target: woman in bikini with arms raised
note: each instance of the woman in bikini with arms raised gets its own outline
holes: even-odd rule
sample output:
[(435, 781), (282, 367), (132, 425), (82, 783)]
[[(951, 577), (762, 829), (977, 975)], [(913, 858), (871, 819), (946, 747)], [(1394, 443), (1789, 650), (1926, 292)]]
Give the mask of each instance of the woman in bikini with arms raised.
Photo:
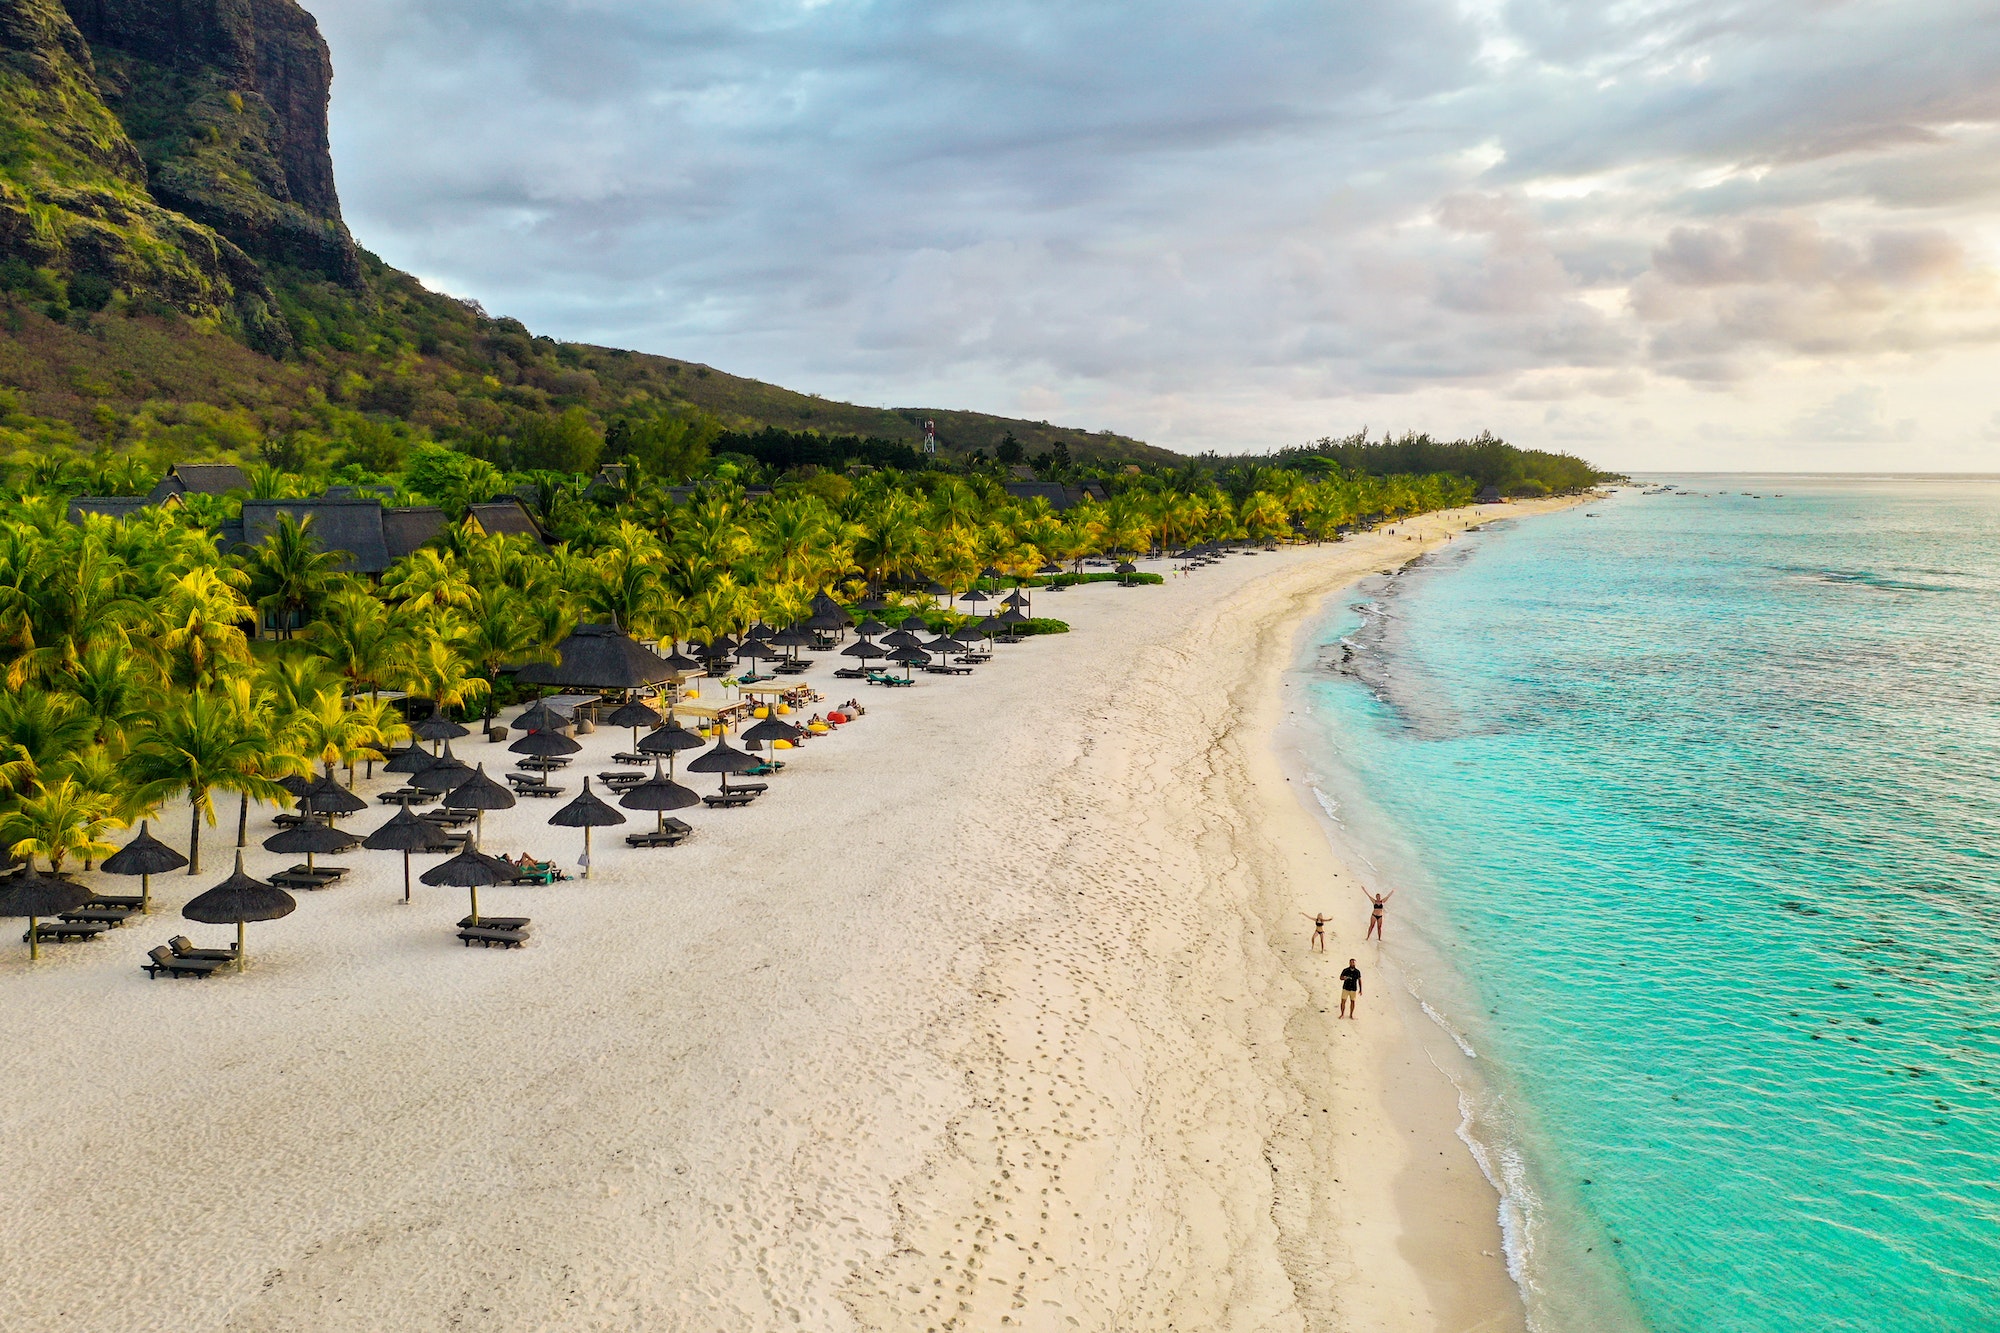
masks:
[(1386, 894), (1371, 893), (1364, 888), (1363, 893), (1371, 902), (1371, 913), (1369, 925), (1364, 939), (1372, 937), (1381, 940), (1385, 908), (1388, 901), (1394, 894), (1394, 889)]

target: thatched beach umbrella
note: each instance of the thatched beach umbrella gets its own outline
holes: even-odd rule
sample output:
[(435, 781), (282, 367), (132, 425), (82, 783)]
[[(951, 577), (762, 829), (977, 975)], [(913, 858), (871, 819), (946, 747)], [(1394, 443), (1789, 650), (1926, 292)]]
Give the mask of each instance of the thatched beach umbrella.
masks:
[(558, 757), (576, 754), (583, 748), (579, 742), (556, 731), (531, 731), (509, 744), (508, 749), (513, 753), (538, 757)]
[(31, 864), (27, 872), (0, 885), (0, 917), (26, 917), (29, 921), (28, 939), (31, 961), (39, 958), (38, 920), (59, 915), (82, 908), (94, 895), (86, 888), (54, 875), (41, 875)]
[(419, 746), (414, 745), (392, 752), (383, 767), (385, 773), (409, 776), (421, 771), (436, 762), (436, 757)]
[(740, 737), (746, 748), (763, 745), (778, 740), (796, 743), (804, 734), (803, 730), (775, 717), (768, 717), (757, 722), (742, 732)]
[(700, 798), (693, 790), (675, 783), (662, 772), (660, 764), (656, 759), (655, 775), (645, 781), (630, 788), (620, 797), (619, 805), (626, 809), (657, 812), (656, 832), (664, 832), (665, 812), (699, 804)]
[(411, 777), (411, 785), (421, 791), (438, 794), (451, 790), (461, 784), (473, 773), (473, 769), (454, 756), (448, 740), (439, 758), (432, 765)]
[(668, 770), (670, 777), (677, 752), (700, 749), (706, 744), (697, 734), (681, 726), (670, 711), (662, 726), (641, 739), (637, 748), (639, 753), (667, 756)]
[(355, 813), (368, 809), (367, 802), (340, 785), (330, 772), (323, 775), (300, 799), (301, 811), (325, 816), (330, 820), (345, 814)]
[(720, 775), (722, 792), (726, 793), (730, 790), (727, 779), (730, 774), (745, 774), (762, 765), (757, 757), (729, 745), (726, 738), (718, 736), (715, 746), (689, 762), (688, 772)]
[(311, 774), (288, 774), (275, 780), (277, 784), (296, 799), (303, 799), (319, 780)]
[(887, 656), (889, 650), (863, 639), (842, 650), (843, 655), (853, 656), (867, 661)]
[(430, 716), (412, 725), (411, 734), (420, 740), (436, 742), (462, 738), (470, 734), (468, 729), (446, 717), (440, 712), (434, 711)]
[(631, 729), (635, 750), (638, 743), (638, 732), (641, 727), (657, 727), (661, 721), (661, 713), (635, 698), (625, 701), (603, 719), (606, 725)]
[(581, 625), (556, 647), (560, 660), (554, 664), (529, 664), (517, 670), (516, 679), (524, 683), (556, 686), (568, 689), (609, 689), (630, 690), (666, 682), (675, 672), (657, 653), (653, 653), (614, 624)]
[(661, 715), (657, 710), (635, 697), (629, 697), (602, 719), (605, 725), (627, 728), (631, 731), (633, 747), (637, 747), (639, 728), (644, 727), (655, 727), (661, 722)]
[(304, 854), (307, 858), (307, 868), (309, 872), (314, 868), (314, 857), (319, 854), (332, 854), (351, 849), (362, 842), (356, 835), (335, 828), (314, 818), (308, 818), (304, 822), (281, 830), (263, 843), (264, 849), (288, 855)]
[(482, 762), (471, 776), (444, 796), (443, 806), (448, 809), (478, 811), (475, 838), (483, 841), (483, 815), (488, 810), (501, 810), (513, 808), (516, 804), (516, 796), (505, 787), (487, 776)]
[(486, 855), (469, 844), (455, 856), (422, 874), (419, 879), (428, 885), (466, 887), (470, 892), (470, 921), (477, 926), (479, 919), (477, 888), (490, 885), (512, 883), (517, 875), (517, 867), (503, 859)]
[(828, 602), (825, 608), (817, 608), (803, 623), (805, 628), (815, 631), (826, 632), (836, 632), (844, 629), (852, 622), (835, 604)]
[(676, 648), (662, 659), (676, 676), (691, 674), (701, 669), (702, 663), (682, 653)]
[(1121, 586), (1130, 586), (1130, 576), (1138, 572), (1136, 566), (1129, 561), (1122, 561), (1115, 567), (1115, 571), (1120, 577)]
[(598, 826), (610, 826), (626, 823), (625, 816), (606, 804), (591, 792), (590, 778), (585, 776), (579, 796), (551, 816), (549, 823), (554, 826), (569, 827), (582, 827), (584, 831), (584, 853), (580, 863), (584, 879), (590, 878), (591, 829)]
[(522, 731), (559, 731), (571, 725), (573, 720), (568, 713), (545, 701), (537, 701), (518, 716), (513, 725)]
[(246, 875), (242, 867), (241, 849), (236, 853), (235, 870), (229, 878), (187, 903), (182, 912), (186, 919), (207, 924), (235, 924), (237, 928), (237, 959), (239, 972), (244, 970), (247, 959), (244, 928), (246, 922), (274, 920), (288, 915), (296, 909), (296, 900), (282, 889)]
[(393, 850), (402, 852), (406, 904), (410, 900), (410, 856), (412, 852), (439, 853), (453, 850), (454, 844), (435, 826), (403, 807), (387, 822), (364, 839), (361, 846), (371, 850)]
[(141, 911), (150, 913), (150, 876), (181, 868), (188, 864), (187, 858), (150, 835), (149, 822), (142, 822), (141, 833), (125, 846), (104, 861), (100, 868), (107, 873), (124, 876), (137, 875), (142, 879)]

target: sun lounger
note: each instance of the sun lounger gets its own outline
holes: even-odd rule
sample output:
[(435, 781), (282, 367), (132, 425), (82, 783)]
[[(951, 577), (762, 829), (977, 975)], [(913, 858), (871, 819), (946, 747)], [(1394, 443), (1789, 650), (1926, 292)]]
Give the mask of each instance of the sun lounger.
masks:
[(642, 772), (631, 772), (605, 771), (598, 774), (598, 778), (605, 786), (614, 790), (621, 790), (645, 783), (648, 779), (648, 775)]
[(858, 680), (867, 678), (870, 674), (865, 668), (839, 668), (833, 674), (837, 679)]
[(438, 810), (423, 813), (420, 818), (435, 826), (442, 828), (457, 828), (473, 822), (477, 817), (478, 811), (442, 808)]
[(625, 752), (612, 755), (613, 762), (621, 764), (642, 766), (651, 764), (654, 760), (651, 756), (635, 753)]
[(487, 948), (497, 946), (507, 948), (523, 947), (528, 938), (528, 931), (508, 930), (481, 925), (463, 927), (458, 932), (458, 936), (467, 948), (476, 942)]
[(552, 863), (536, 863), (529, 866), (517, 867), (516, 873), (513, 883), (539, 886), (568, 880), (570, 876)]
[(517, 760), (517, 766), (523, 769), (545, 774), (568, 766), (571, 762), (571, 756), (529, 756)]
[(74, 923), (97, 923), (112, 927), (118, 927), (137, 912), (137, 908), (99, 908), (88, 906), (80, 909), (60, 914), (60, 921)]
[(435, 795), (410, 786), (379, 794), (378, 799), (379, 803), (409, 807), (426, 804), (439, 798)]
[(481, 927), (530, 933), (531, 918), (496, 917), (483, 915), (476, 920), (470, 916), (461, 919), (457, 924), (458, 928), (465, 929)]
[(801, 674), (809, 670), (813, 663), (809, 660), (801, 660), (781, 663), (774, 668), (775, 674), (790, 675)]
[(522, 796), (545, 797), (559, 796), (564, 789), (533, 777), (511, 773), (506, 776), (515, 793)]
[(202, 961), (234, 961), (238, 955), (233, 945), (218, 949), (197, 948), (186, 936), (175, 936), (168, 942), (168, 946), (176, 958), (183, 960)]
[(141, 966), (154, 980), (162, 975), (196, 977), (205, 977), (228, 965), (228, 960), (178, 957), (166, 946), (160, 946), (148, 952), (149, 961)]
[(926, 673), (933, 674), (958, 675), (971, 675), (974, 669), (969, 666), (964, 666), (935, 663), (922, 668)]
[(756, 799), (760, 792), (734, 788), (725, 793), (710, 794), (703, 797), (704, 803), (711, 808), (734, 808), (747, 805)]
[(144, 900), (141, 896), (99, 895), (84, 906), (89, 909), (101, 909), (105, 910), (128, 909), (136, 912), (144, 908)]
[(269, 882), (282, 888), (315, 891), (328, 887), (337, 882), (338, 876), (328, 877), (319, 874), (306, 872), (302, 866), (268, 875)]
[(23, 934), (22, 943), (31, 943), (31, 933), (35, 940), (44, 943), (93, 939), (111, 929), (110, 925), (98, 922), (39, 921), (35, 923), (31, 931)]
[(666, 820), (663, 828), (626, 835), (625, 840), (628, 845), (636, 848), (669, 847), (677, 845), (691, 835), (693, 828), (682, 820), (671, 818)]

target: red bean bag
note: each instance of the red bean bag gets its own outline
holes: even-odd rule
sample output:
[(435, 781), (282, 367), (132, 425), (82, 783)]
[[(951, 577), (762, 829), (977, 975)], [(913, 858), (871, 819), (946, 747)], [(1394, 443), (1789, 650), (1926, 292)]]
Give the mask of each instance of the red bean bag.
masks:
[(842, 712), (835, 711), (827, 714), (827, 720), (832, 723), (837, 724), (843, 724), (850, 720), (846, 714)]

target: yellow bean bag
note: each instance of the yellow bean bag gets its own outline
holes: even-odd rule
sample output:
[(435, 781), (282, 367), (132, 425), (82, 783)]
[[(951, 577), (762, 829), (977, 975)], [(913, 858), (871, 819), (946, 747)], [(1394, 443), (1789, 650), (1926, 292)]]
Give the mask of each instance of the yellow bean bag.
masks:
[(753, 710), (753, 715), (757, 718), (762, 719), (769, 717), (769, 711), (768, 707), (760, 705)]
[(826, 734), (830, 729), (827, 723), (808, 723), (808, 730), (816, 734)]
[(794, 748), (792, 742), (784, 739), (775, 739), (772, 743), (773, 747), (779, 749), (787, 749)]
[(691, 699), (697, 699), (701, 697), (699, 689), (689, 688), (683, 691), (683, 697)]
[(781, 703), (776, 706), (776, 712), (780, 715), (787, 715), (792, 711), (789, 705)]

